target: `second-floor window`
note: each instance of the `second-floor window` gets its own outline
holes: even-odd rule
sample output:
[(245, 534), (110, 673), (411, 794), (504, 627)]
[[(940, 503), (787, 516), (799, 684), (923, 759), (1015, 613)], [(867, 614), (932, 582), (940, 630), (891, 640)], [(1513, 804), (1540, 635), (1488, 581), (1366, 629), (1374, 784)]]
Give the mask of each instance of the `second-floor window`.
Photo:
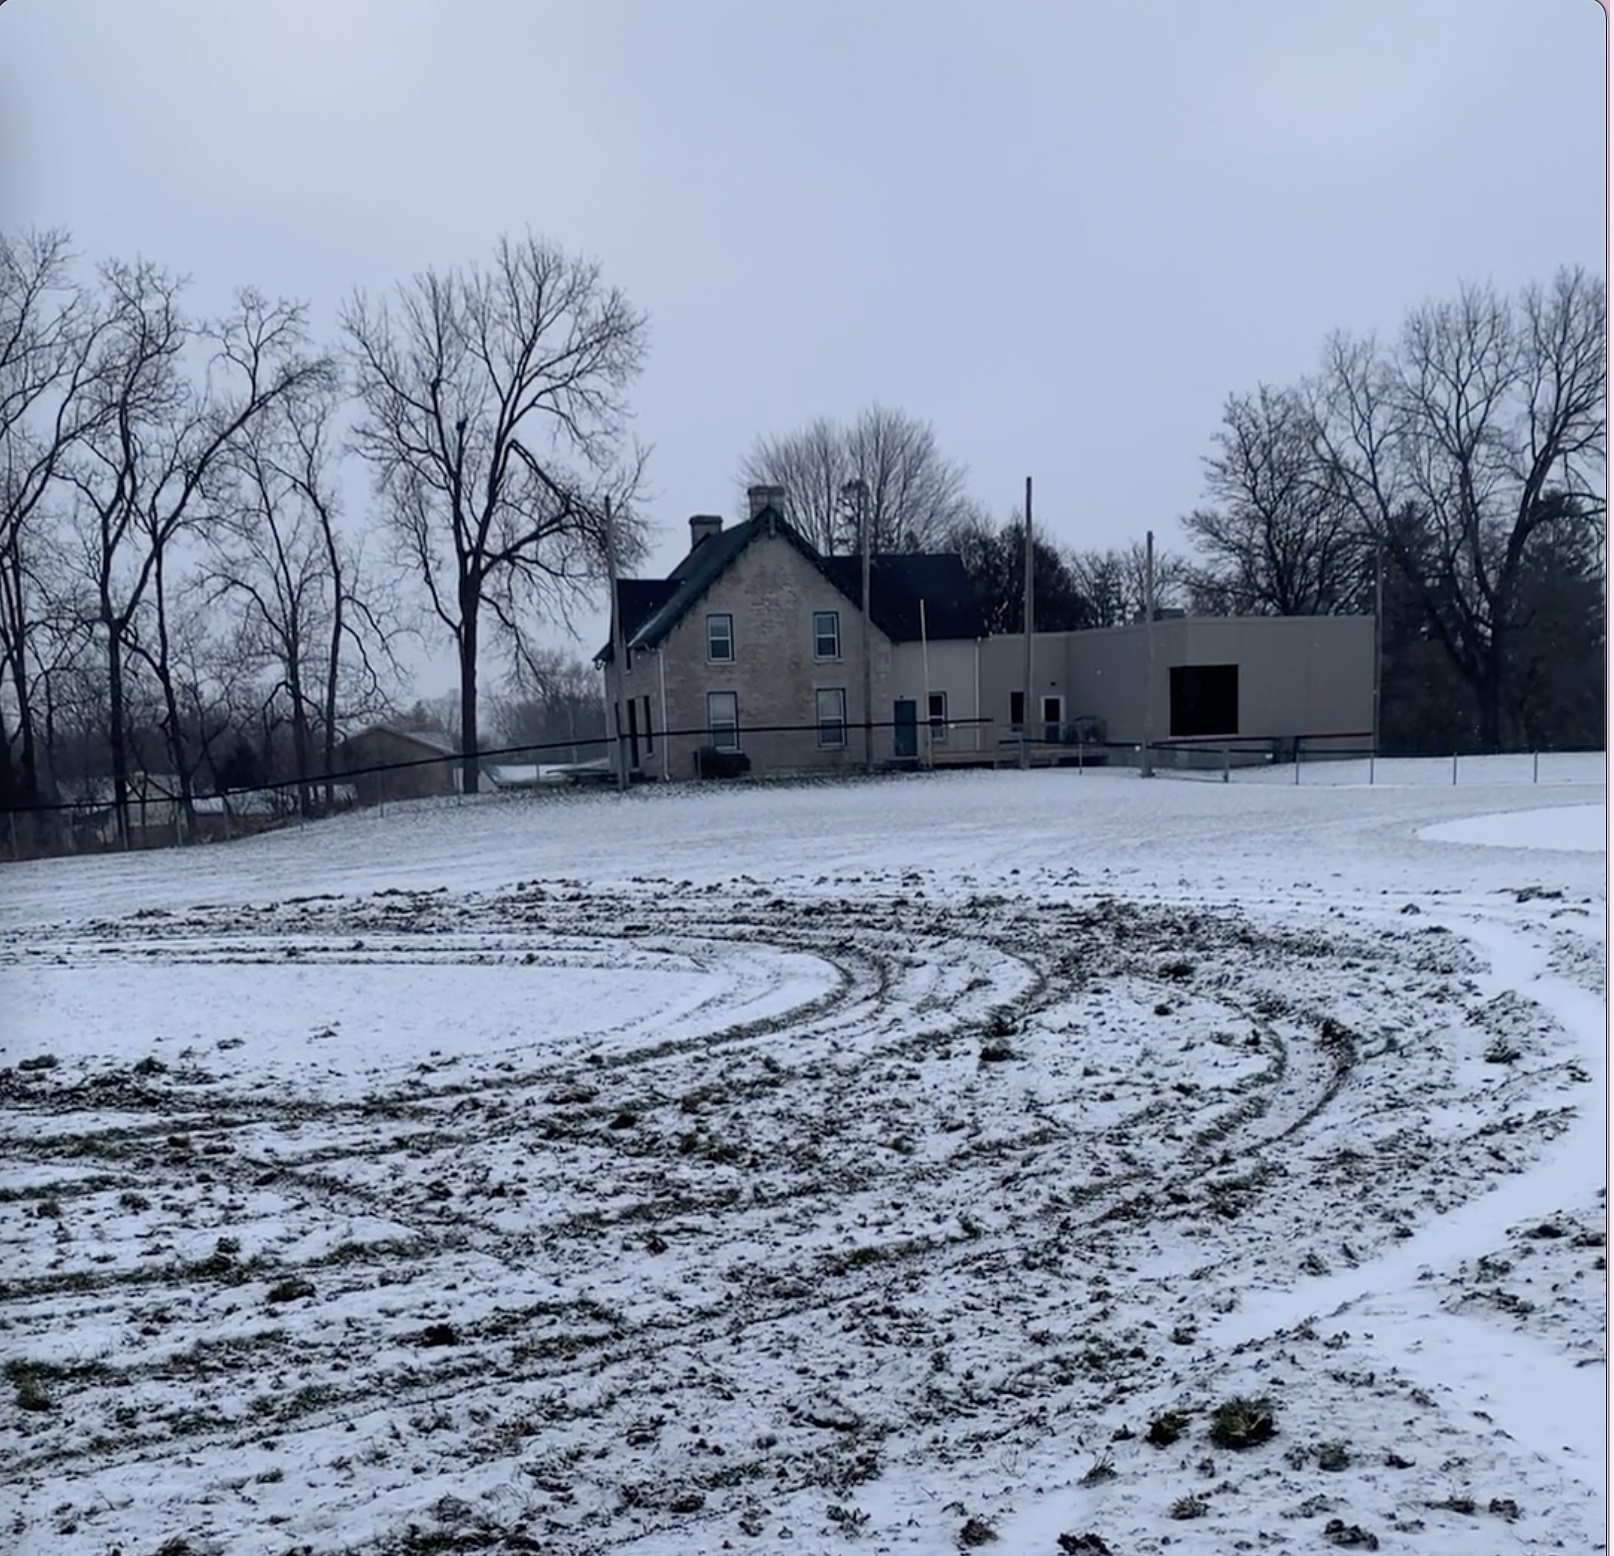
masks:
[(840, 658), (839, 616), (837, 611), (824, 611), (813, 613), (814, 655), (817, 660), (832, 660)]
[(707, 616), (707, 651), (709, 661), (732, 661), (734, 656), (733, 622), (731, 614), (712, 614)]

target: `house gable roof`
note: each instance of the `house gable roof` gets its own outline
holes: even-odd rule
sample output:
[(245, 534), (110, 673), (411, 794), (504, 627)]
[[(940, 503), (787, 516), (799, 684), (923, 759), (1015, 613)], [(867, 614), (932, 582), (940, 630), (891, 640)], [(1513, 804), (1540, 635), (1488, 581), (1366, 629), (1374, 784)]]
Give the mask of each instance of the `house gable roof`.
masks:
[[(666, 580), (618, 580), (617, 594), (624, 639), (629, 648), (656, 648), (750, 544), (766, 535), (787, 541), (857, 609), (861, 610), (861, 560), (856, 557), (824, 557), (771, 506), (753, 518), (713, 536), (685, 555)], [(957, 554), (888, 554), (871, 558), (871, 619), (891, 641), (917, 641), (920, 637), (919, 601), (925, 601), (925, 630), (931, 639), (984, 637), (985, 625), (970, 578)], [(609, 643), (596, 655), (596, 663), (609, 663), (613, 655)]]
[[(973, 583), (959, 556), (953, 553), (888, 554), (870, 558), (871, 617), (894, 643), (921, 639), (920, 605), (924, 606), (923, 635), (932, 640), (972, 639), (986, 635), (986, 628)], [(855, 556), (837, 556), (824, 559), (824, 568), (858, 609), (862, 606), (861, 559)]]

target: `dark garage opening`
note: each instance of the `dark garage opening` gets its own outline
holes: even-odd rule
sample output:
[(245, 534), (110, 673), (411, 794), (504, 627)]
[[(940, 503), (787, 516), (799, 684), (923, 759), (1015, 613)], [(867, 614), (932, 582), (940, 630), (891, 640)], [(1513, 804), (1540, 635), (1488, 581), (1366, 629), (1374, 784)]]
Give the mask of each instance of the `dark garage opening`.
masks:
[(1173, 738), (1238, 734), (1238, 665), (1176, 665), (1170, 669), (1170, 733)]

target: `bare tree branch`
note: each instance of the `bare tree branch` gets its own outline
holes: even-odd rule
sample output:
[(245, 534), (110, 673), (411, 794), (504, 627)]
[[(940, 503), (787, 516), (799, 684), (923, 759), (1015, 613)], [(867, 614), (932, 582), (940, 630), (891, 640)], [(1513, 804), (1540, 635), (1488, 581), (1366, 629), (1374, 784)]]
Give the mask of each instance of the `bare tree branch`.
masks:
[(643, 364), (647, 324), (618, 291), (603, 285), (598, 266), (531, 237), (499, 240), (491, 267), (426, 273), (398, 290), (392, 305), (356, 295), (343, 312), (362, 412), (354, 444), (370, 466), (402, 559), (423, 585), (433, 612), (453, 636), (459, 661), (465, 788), (476, 790), (476, 708), (482, 607), (487, 604), (504, 632), (520, 634), (527, 620), (566, 604), (601, 574), (603, 495), (615, 489), (619, 552), (629, 556), (642, 544), (643, 525), (632, 507), (644, 455), (624, 456), (628, 387)]

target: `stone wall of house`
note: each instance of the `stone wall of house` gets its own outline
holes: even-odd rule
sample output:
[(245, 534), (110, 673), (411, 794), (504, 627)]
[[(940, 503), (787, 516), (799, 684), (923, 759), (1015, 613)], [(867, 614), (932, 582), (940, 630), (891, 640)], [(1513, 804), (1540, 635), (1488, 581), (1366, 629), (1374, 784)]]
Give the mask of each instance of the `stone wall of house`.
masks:
[[(667, 637), (659, 652), (636, 652), (625, 678), (628, 698), (639, 700), (635, 716), (642, 733), (647, 698), (652, 718), (651, 741), (640, 740), (639, 767), (647, 774), (677, 779), (695, 776), (696, 749), (708, 744), (708, 692), (734, 692), (737, 701), (741, 746), (756, 773), (860, 768), (864, 759), (861, 616), (853, 604), (786, 540), (766, 535), (751, 543)], [(875, 721), (891, 722), (891, 643), (878, 628), (871, 629)], [(843, 691), (846, 711), (845, 743), (828, 747), (819, 740), (817, 692), (822, 689)], [(713, 661), (708, 656), (708, 616), (728, 614), (733, 622), (733, 660)], [(815, 651), (814, 614), (825, 610), (838, 614), (839, 656), (821, 658)], [(875, 730), (876, 759), (885, 760), (892, 752), (892, 730)], [(695, 732), (666, 735), (665, 729)]]

